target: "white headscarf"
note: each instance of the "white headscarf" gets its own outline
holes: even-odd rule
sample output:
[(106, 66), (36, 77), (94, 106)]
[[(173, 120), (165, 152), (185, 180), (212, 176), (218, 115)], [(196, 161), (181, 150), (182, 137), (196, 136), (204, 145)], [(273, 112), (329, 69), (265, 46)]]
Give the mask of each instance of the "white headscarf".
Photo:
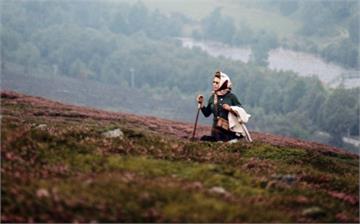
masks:
[[(222, 72), (220, 72), (220, 79), (219, 88), (223, 89), (219, 91), (216, 91), (216, 95), (224, 95), (229, 92), (231, 91), (232, 85), (231, 81), (227, 74), (226, 74)], [(225, 84), (227, 86), (222, 86)]]
[(227, 74), (226, 74), (222, 72), (220, 72), (220, 85), (219, 83), (220, 89), (227, 80), (227, 86), (223, 89), (227, 89), (231, 90), (232, 86), (232, 84), (230, 79)]
[[(220, 78), (219, 89), (222, 89), (218, 91), (213, 91), (214, 97), (214, 104), (216, 105), (218, 100), (217, 97), (218, 96), (222, 96), (226, 94), (231, 91), (232, 85), (231, 81), (227, 74), (220, 72)], [(222, 86), (225, 85), (227, 86)]]

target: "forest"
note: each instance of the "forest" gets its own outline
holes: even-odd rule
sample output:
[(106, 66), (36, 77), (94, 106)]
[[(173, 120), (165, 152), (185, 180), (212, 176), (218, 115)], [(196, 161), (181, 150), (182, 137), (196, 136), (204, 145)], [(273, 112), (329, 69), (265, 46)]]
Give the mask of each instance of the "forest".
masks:
[(301, 23), (300, 27), (294, 31), (295, 37), (283, 37), (279, 34), (271, 30), (260, 29), (256, 30), (246, 23), (237, 24), (232, 17), (227, 16), (222, 14), (222, 8), (218, 7), (202, 20), (202, 30), (193, 32), (193, 37), (198, 38), (209, 38), (233, 45), (237, 46), (250, 45), (254, 53), (254, 60), (259, 63), (266, 64), (267, 52), (271, 49), (281, 46), (287, 48), (309, 52), (319, 55), (329, 61), (335, 62), (350, 68), (359, 68), (359, 8), (359, 2), (350, 0), (342, 1), (304, 1), (294, 0), (290, 1), (274, 0), (268, 1), (254, 1), (260, 7), (269, 10)]
[[(238, 95), (242, 104), (252, 115), (251, 128), (255, 130), (319, 141), (355, 150), (343, 142), (343, 136), (359, 136), (359, 100), (360, 88), (346, 89), (341, 86), (335, 89), (325, 86), (315, 77), (305, 78), (291, 72), (273, 71), (266, 68), (266, 55), (269, 50), (278, 46), (284, 46), (316, 52), (327, 59), (352, 68), (359, 68), (358, 48), (359, 40), (359, 22), (358, 1), (348, 1), (340, 5), (335, 1), (315, 1), (315, 8), (312, 1), (267, 1), (271, 10), (276, 10), (285, 15), (299, 18), (304, 24), (298, 33), (299, 42), (281, 39), (274, 33), (266, 31), (254, 31), (250, 26), (237, 26), (231, 18), (223, 15), (220, 8), (214, 9), (210, 14), (200, 21), (200, 25), (190, 33), (195, 38), (215, 40), (234, 45), (250, 45), (253, 51), (253, 61), (247, 64), (223, 58), (211, 57), (199, 49), (184, 49), (176, 38), (184, 35), (184, 28), (192, 24), (194, 19), (180, 13), (166, 13), (150, 9), (141, 1), (129, 3), (125, 1), (31, 1), (1, 1), (1, 77), (8, 76), (19, 70), (29, 79), (54, 77), (60, 81), (62, 77), (76, 79), (82, 82), (91, 81), (114, 86), (130, 92), (134, 89), (143, 93), (147, 98), (128, 95), (118, 97), (137, 98), (137, 108), (132, 112), (137, 112), (140, 105), (147, 104), (154, 99), (165, 99), (163, 105), (153, 105), (153, 114), (163, 117), (163, 109), (179, 103), (186, 113), (182, 114), (182, 119), (188, 121), (192, 119), (195, 106), (195, 96), (199, 93), (210, 93), (210, 82), (213, 74), (218, 68), (230, 75), (234, 84), (234, 93)], [(337, 44), (324, 47), (316, 42), (311, 42), (303, 36), (318, 38), (331, 35), (336, 26), (337, 30), (347, 27), (348, 37)], [(316, 22), (305, 21), (311, 17)], [(324, 137), (322, 133), (328, 133), (330, 137)], [(100, 91), (95, 93), (106, 98)], [(115, 108), (116, 104), (107, 106)]]

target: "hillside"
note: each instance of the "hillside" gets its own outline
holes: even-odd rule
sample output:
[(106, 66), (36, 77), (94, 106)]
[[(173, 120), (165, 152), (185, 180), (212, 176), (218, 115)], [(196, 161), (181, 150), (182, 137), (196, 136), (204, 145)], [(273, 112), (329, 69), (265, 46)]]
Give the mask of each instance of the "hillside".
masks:
[[(137, 116), (126, 113), (118, 113), (64, 104), (37, 97), (33, 97), (10, 91), (2, 91), (1, 96), (1, 179), (1, 222), (8, 222), (359, 222), (359, 157), (340, 149), (321, 144), (290, 138), (255, 132), (251, 132), (254, 142), (248, 143), (244, 141), (233, 144), (215, 143), (207, 143), (188, 140), (192, 130), (192, 124), (160, 119), (155, 117)], [(106, 137), (106, 132), (120, 129), (123, 135), (114, 138)], [(198, 136), (209, 133), (209, 126), (199, 126)]]

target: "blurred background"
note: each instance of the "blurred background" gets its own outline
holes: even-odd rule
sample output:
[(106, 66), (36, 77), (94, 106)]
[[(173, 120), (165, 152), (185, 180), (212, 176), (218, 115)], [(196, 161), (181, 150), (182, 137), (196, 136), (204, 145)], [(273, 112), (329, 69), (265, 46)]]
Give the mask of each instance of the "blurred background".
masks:
[[(196, 113), (195, 95), (203, 94), (208, 98), (211, 93), (211, 82), (214, 72), (219, 69), (229, 75), (233, 83), (233, 90), (247, 111), (252, 115), (247, 128), (253, 131), (266, 132), (330, 144), (358, 153), (359, 147), (359, 110), (360, 88), (359, 59), (359, 21), (360, 3), (356, 0), (328, 0), (324, 1), (276, 0), (148, 0), (139, 1), (121, 0), (89, 1), (29, 0), (1, 1), (1, 89), (9, 89), (32, 95), (44, 97), (68, 103), (108, 110), (155, 116), (185, 122), (194, 122)], [(210, 124), (213, 119), (201, 117), (201, 124)]]

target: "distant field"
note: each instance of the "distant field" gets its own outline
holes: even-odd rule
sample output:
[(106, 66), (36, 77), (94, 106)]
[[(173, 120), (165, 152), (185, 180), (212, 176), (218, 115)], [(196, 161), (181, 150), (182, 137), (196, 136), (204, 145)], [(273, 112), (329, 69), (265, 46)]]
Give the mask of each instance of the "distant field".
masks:
[[(301, 25), (301, 23), (290, 19), (270, 11), (267, 11), (260, 9), (255, 4), (250, 1), (233, 1), (229, 0), (225, 1), (213, 0), (146, 0), (142, 2), (152, 10), (158, 9), (162, 12), (166, 13), (175, 12), (180, 12), (196, 20), (200, 20), (211, 13), (216, 7), (222, 7), (222, 14), (232, 17), (237, 25), (244, 24), (249, 25), (252, 29), (257, 30), (262, 29), (275, 31), (280, 38), (294, 34), (296, 30), (298, 30)], [(125, 0), (121, 0), (127, 2), (134, 2), (136, 1)]]

